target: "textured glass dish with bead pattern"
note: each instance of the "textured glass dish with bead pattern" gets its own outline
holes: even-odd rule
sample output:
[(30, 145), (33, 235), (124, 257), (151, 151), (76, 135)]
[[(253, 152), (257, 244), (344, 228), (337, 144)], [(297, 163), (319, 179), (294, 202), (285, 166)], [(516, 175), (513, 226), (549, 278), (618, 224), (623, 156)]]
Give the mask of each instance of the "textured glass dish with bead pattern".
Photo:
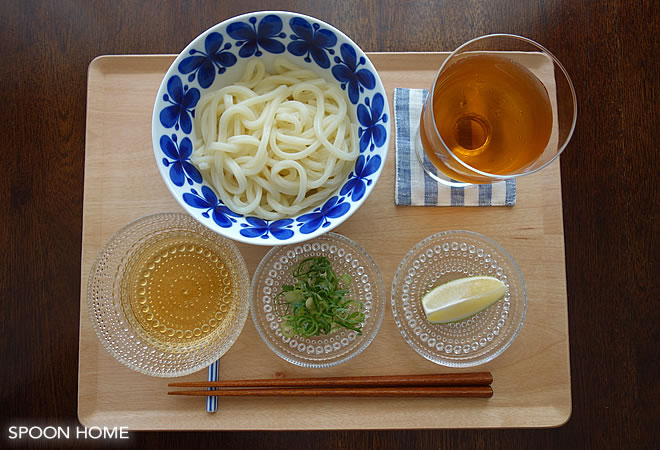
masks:
[(91, 270), (88, 287), (88, 309), (92, 323), (99, 338), (107, 350), (120, 362), (137, 371), (148, 375), (166, 377), (180, 376), (200, 370), (216, 360), (229, 349), (240, 333), (247, 317), (249, 280), (244, 260), (235, 245), (230, 241), (205, 228), (186, 214), (157, 214), (136, 220), (119, 231), (105, 244)]
[[(290, 363), (309, 368), (322, 368), (335, 366), (353, 358), (362, 352), (374, 339), (382, 323), (385, 307), (385, 292), (382, 277), (373, 259), (356, 243), (346, 237), (333, 233), (327, 233), (304, 243), (272, 248), (264, 257), (253, 276), (250, 300), (250, 310), (256, 329), (264, 341), (273, 352)], [(289, 337), (282, 333), (283, 320), (275, 311), (274, 300), (284, 285), (292, 285), (296, 281), (292, 273), (299, 263), (307, 257), (324, 256), (330, 261), (333, 269), (337, 276), (348, 274), (352, 279), (347, 297), (362, 303), (365, 316), (360, 334), (355, 331), (340, 328), (330, 333), (306, 338), (298, 336)]]
[[(506, 350), (516, 338), (523, 324), (526, 308), (526, 292), (523, 277), (516, 263), (506, 250), (493, 240), (478, 233), (467, 231), (446, 231), (428, 237), (411, 249), (401, 262), (395, 274), (392, 287), (391, 305), (395, 323), (404, 339), (418, 354), (435, 363), (451, 367), (470, 367), (489, 362)], [(490, 276), (498, 278), (507, 286), (507, 293), (504, 298), (488, 308), (466, 319), (452, 323), (432, 323), (427, 320), (422, 305), (422, 297), (435, 287), (456, 279), (471, 276)]]

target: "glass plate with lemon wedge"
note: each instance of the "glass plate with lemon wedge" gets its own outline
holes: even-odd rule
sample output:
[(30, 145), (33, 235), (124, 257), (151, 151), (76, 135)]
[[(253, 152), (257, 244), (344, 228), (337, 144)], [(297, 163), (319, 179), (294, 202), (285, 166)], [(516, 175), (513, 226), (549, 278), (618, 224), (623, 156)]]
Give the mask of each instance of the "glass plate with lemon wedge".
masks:
[(446, 231), (429, 236), (411, 249), (398, 266), (392, 285), (391, 306), (396, 325), (404, 339), (418, 354), (435, 363), (451, 367), (471, 367), (491, 361), (509, 347), (518, 334), (524, 321), (526, 306), (526, 292), (523, 277), (519, 268), (509, 253), (496, 242), (481, 234), (469, 231)]

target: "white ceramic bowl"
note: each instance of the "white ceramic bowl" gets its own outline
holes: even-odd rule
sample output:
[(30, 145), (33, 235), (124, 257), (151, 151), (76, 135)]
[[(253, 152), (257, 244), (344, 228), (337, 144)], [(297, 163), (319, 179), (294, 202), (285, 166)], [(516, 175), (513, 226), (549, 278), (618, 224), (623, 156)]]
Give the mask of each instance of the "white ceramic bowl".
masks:
[[(190, 215), (205, 226), (231, 239), (248, 243), (266, 245), (291, 244), (310, 239), (331, 230), (352, 215), (371, 193), (382, 171), (389, 146), (391, 118), (385, 90), (375, 68), (361, 49), (343, 33), (332, 26), (312, 17), (290, 12), (265, 11), (242, 15), (225, 21), (209, 29), (193, 40), (177, 57), (165, 75), (156, 98), (152, 118), (152, 137), (155, 159), (162, 177), (173, 196)], [(348, 94), (350, 118), (359, 126), (360, 154), (344, 183), (324, 202), (296, 216), (274, 221), (237, 214), (224, 205), (208, 182), (189, 161), (196, 135), (192, 122), (199, 96), (208, 90), (215, 90), (238, 81), (243, 74), (248, 60), (259, 57), (268, 67), (276, 57), (284, 57), (336, 84)]]

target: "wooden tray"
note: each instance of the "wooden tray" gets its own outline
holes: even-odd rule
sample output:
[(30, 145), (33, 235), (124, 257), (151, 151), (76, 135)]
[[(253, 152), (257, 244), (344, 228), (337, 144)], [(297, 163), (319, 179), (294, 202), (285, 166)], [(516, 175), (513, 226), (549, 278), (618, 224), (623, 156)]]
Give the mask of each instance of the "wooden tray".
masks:
[[(88, 318), (86, 300), (88, 273), (97, 253), (108, 238), (122, 226), (139, 217), (152, 213), (182, 211), (158, 175), (151, 144), (151, 116), (156, 91), (174, 55), (150, 55), (146, 56), (102, 56), (91, 62), (89, 69), (81, 276), (81, 303), (78, 406), (79, 419), (86, 426), (127, 426), (135, 430), (247, 430), (520, 427), (549, 427), (562, 425), (571, 415), (571, 402), (567, 310), (560, 173), (558, 161), (539, 173), (519, 179), (516, 207), (397, 207), (394, 203), (394, 136), (381, 179), (361, 209), (335, 231), (356, 241), (377, 261), (388, 293), (398, 264), (410, 248), (425, 237), (445, 229), (466, 229), (489, 235), (509, 251), (520, 266), (527, 285), (528, 304), (526, 320), (518, 338), (504, 354), (479, 368), (494, 373), (494, 396), (490, 399), (329, 399), (243, 398), (221, 399), (216, 414), (205, 413), (204, 399), (166, 396), (168, 379), (151, 378), (132, 371), (114, 360), (99, 343)], [(359, 357), (331, 369), (303, 369), (281, 360), (261, 341), (250, 317), (236, 344), (221, 358), (220, 378), (261, 378), (426, 373), (439, 373), (452, 371), (423, 359), (407, 345), (394, 325), (388, 299), (384, 322), (375, 340)], [(428, 88), (446, 53), (373, 53), (369, 55), (385, 85), (391, 106), (394, 87)], [(251, 274), (268, 248), (239, 244)], [(182, 379), (204, 380), (205, 370)]]

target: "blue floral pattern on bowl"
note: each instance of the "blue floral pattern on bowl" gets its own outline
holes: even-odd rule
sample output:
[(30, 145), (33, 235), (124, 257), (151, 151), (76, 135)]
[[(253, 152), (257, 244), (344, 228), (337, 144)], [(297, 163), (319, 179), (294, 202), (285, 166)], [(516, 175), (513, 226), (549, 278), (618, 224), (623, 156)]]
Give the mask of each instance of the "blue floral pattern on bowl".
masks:
[(255, 217), (246, 217), (246, 223), (240, 225), (244, 228), (239, 231), (241, 235), (248, 238), (254, 238), (259, 237), (263, 239), (268, 239), (270, 235), (279, 240), (285, 240), (290, 238), (294, 235), (293, 226), (294, 219), (283, 219), (275, 221), (268, 221)]
[(193, 81), (197, 74), (199, 83), (202, 88), (207, 88), (211, 86), (215, 79), (216, 68), (219, 75), (225, 72), (227, 67), (231, 67), (236, 63), (237, 59), (235, 55), (228, 51), (231, 47), (230, 42), (222, 46), (224, 38), (220, 33), (215, 32), (209, 34), (205, 40), (205, 52), (198, 50), (192, 48), (189, 52), (190, 56), (183, 59), (178, 66), (178, 70), (183, 74), (191, 74), (188, 78), (189, 82)]
[(233, 212), (220, 201), (212, 189), (206, 186), (201, 186), (201, 196), (195, 189), (191, 189), (189, 193), (184, 193), (182, 197), (184, 202), (188, 205), (202, 210), (202, 217), (207, 218), (212, 217), (214, 222), (219, 226), (223, 228), (231, 227), (237, 220), (235, 219), (242, 216)]
[(192, 118), (194, 118), (194, 109), (200, 97), (200, 93), (198, 89), (189, 87), (183, 84), (180, 77), (176, 75), (169, 78), (167, 85), (167, 93), (162, 96), (163, 102), (171, 104), (161, 110), (159, 116), (161, 124), (166, 128), (170, 128), (174, 127), (176, 131), (180, 129), (188, 135), (192, 130)]
[(349, 174), (349, 179), (343, 186), (340, 192), (340, 195), (350, 195), (351, 200), (355, 202), (361, 199), (364, 195), (368, 186), (370, 186), (373, 181), (371, 177), (378, 171), (381, 166), (381, 159), (379, 155), (369, 156), (360, 155), (355, 166), (355, 171)]
[(171, 136), (163, 135), (160, 139), (160, 148), (166, 156), (163, 158), (162, 162), (165, 167), (170, 167), (169, 175), (172, 182), (177, 186), (183, 186), (185, 181), (190, 185), (197, 183), (202, 183), (203, 179), (202, 176), (195, 166), (190, 161), (190, 157), (193, 151), (193, 145), (191, 141), (188, 137), (184, 137), (179, 145), (176, 133)]
[(326, 29), (321, 29), (318, 23), (311, 24), (306, 20), (299, 17), (294, 17), (289, 23), (291, 28), (295, 33), (290, 36), (293, 41), (288, 44), (287, 49), (290, 53), (296, 56), (305, 56), (304, 60), (309, 63), (312, 57), (317, 65), (325, 69), (330, 68), (330, 59), (326, 52), (331, 55), (335, 54), (333, 48), (336, 44), (337, 38), (334, 33)]
[(366, 89), (373, 89), (376, 85), (376, 80), (372, 72), (368, 69), (359, 67), (366, 64), (366, 59), (363, 55), (358, 58), (354, 47), (348, 44), (342, 44), (340, 48), (341, 57), (335, 57), (336, 64), (332, 69), (332, 73), (337, 80), (341, 82), (341, 87), (347, 91), (350, 100), (353, 104), (357, 104), (361, 93)]
[[(291, 12), (258, 12), (235, 17), (213, 27), (192, 41), (174, 61), (163, 79), (155, 102), (152, 123), (152, 140), (157, 164), (162, 177), (173, 196), (189, 214), (204, 225), (229, 238), (244, 242), (263, 245), (289, 244), (310, 239), (332, 229), (351, 216), (367, 198), (380, 175), (388, 152), (390, 134), (389, 107), (383, 86), (373, 65), (357, 45), (337, 29), (315, 18)], [(350, 100), (349, 113), (358, 127), (360, 154), (353, 169), (334, 195), (322, 204), (295, 217), (272, 221), (236, 213), (225, 205), (190, 160), (196, 136), (193, 121), (197, 104), (203, 93), (237, 81), (242, 75), (248, 60), (256, 57), (261, 58), (268, 66), (275, 57), (285, 57), (300, 66), (314, 71), (326, 79), (335, 80)]]
[(368, 146), (371, 152), (377, 147), (381, 147), (385, 142), (387, 138), (387, 130), (384, 125), (388, 120), (388, 116), (383, 111), (385, 101), (383, 97), (380, 93), (376, 93), (371, 101), (367, 97), (363, 104), (358, 105), (357, 111), (358, 121), (364, 128), (360, 127), (358, 132), (360, 139), (359, 144), (360, 152), (364, 152)]
[(227, 28), (227, 33), (233, 38), (237, 40), (236, 45), (240, 47), (239, 56), (245, 58), (254, 55), (258, 57), (262, 55), (260, 48), (274, 54), (279, 54), (284, 52), (285, 48), (283, 43), (276, 38), (284, 38), (285, 34), (281, 32), (283, 25), (281, 18), (276, 15), (266, 15), (256, 27), (257, 17), (250, 17), (247, 22), (237, 21), (231, 24)]
[(339, 218), (346, 214), (350, 208), (350, 204), (346, 202), (344, 197), (340, 197), (334, 196), (325, 202), (322, 207), (316, 209), (311, 213), (301, 215), (297, 220), (300, 227), (300, 232), (304, 234), (308, 234), (317, 230), (321, 227), (328, 227), (331, 223), (330, 219), (335, 218)]

